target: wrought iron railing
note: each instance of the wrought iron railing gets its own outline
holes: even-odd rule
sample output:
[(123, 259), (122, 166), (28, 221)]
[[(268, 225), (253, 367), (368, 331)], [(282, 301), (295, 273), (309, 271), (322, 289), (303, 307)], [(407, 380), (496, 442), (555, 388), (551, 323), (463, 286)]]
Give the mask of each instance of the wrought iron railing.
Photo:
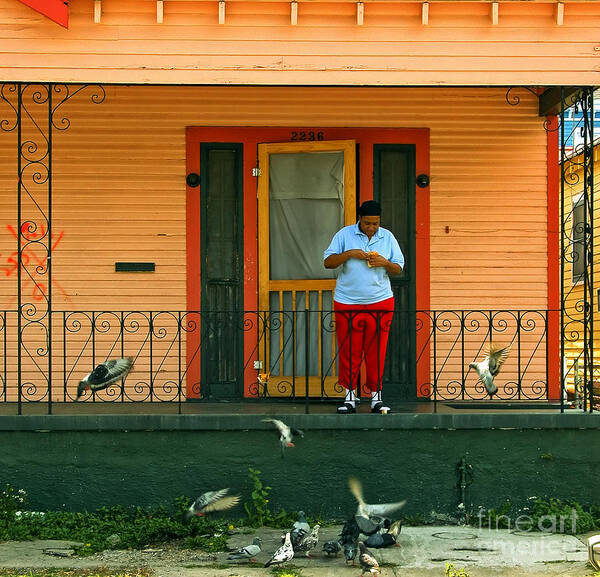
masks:
[[(297, 310), (276, 312), (254, 311), (61, 311), (52, 313), (53, 340), (49, 342), (45, 333), (18, 332), (18, 316), (15, 310), (0, 312), (0, 402), (16, 405), (20, 414), (24, 403), (45, 403), (51, 413), (55, 404), (75, 402), (78, 383), (95, 365), (110, 358), (130, 356), (135, 360), (134, 369), (125, 379), (101, 390), (86, 393), (78, 403), (176, 403), (180, 408), (187, 401), (233, 400), (283, 400), (305, 402), (308, 410), (311, 402), (336, 401), (344, 391), (337, 380), (338, 352), (335, 334), (335, 317), (332, 311)], [(440, 311), (395, 311), (391, 329), (383, 385), (385, 393), (395, 399), (431, 401), (481, 401), (491, 398), (469, 363), (482, 359), (490, 342), (511, 347), (509, 355), (496, 379), (498, 391), (493, 400), (545, 400), (549, 398), (548, 341), (548, 310), (444, 310)], [(412, 346), (400, 351), (397, 343), (407, 340), (394, 338), (394, 326), (413, 326)], [(358, 338), (360, 329), (351, 327), (349, 338)], [(410, 315), (410, 323), (403, 322), (401, 315)], [(406, 370), (394, 370), (394, 366), (403, 366)]]

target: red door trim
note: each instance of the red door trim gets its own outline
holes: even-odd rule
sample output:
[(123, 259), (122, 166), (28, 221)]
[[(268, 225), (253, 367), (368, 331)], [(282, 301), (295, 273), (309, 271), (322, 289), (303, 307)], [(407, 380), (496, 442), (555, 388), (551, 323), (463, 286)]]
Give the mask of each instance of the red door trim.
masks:
[[(285, 142), (313, 135), (316, 139), (321, 132), (324, 140), (355, 140), (360, 150), (360, 202), (373, 198), (373, 144), (415, 144), (416, 160), (416, 174), (430, 174), (429, 148), (430, 144), (430, 132), (428, 128), (364, 128), (330, 127), (301, 130), (294, 127), (188, 127), (186, 131), (187, 153), (187, 171), (200, 173), (200, 142), (226, 142), (243, 144), (244, 268), (243, 276), (244, 288), (244, 310), (256, 312), (258, 305), (258, 269), (256, 178), (252, 174), (251, 169), (257, 165), (257, 143), (272, 142)], [(430, 307), (430, 274), (429, 187), (416, 189), (416, 309), (428, 311)], [(188, 310), (200, 310), (200, 237), (199, 224), (200, 189), (187, 187), (186, 212), (187, 248), (187, 300)], [(199, 386), (192, 385), (200, 381), (199, 354), (189, 354), (200, 349), (198, 330), (188, 334), (188, 379), (187, 394), (189, 398), (199, 397)], [(423, 326), (417, 333), (417, 349), (420, 359), (417, 364), (417, 391), (422, 390), (418, 383), (430, 382), (430, 355), (428, 340), (429, 327)], [(255, 396), (256, 371), (249, 362), (244, 375), (244, 397)], [(244, 360), (256, 352), (256, 343), (247, 337), (244, 341)]]
[(559, 141), (558, 120), (557, 116), (547, 116), (548, 127), (547, 134), (547, 254), (548, 320), (547, 339), (548, 389), (548, 396), (550, 400), (560, 400), (560, 301), (560, 246), (559, 183)]

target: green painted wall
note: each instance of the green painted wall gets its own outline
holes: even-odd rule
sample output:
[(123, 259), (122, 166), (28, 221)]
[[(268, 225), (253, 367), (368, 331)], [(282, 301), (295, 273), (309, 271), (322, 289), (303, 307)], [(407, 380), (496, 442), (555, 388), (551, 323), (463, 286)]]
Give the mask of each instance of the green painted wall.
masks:
[[(342, 519), (354, 510), (353, 499), (346, 486), (349, 475), (356, 475), (363, 481), (368, 502), (407, 499), (405, 514), (443, 513), (455, 516), (460, 499), (457, 466), (463, 456), (472, 467), (472, 483), (467, 490), (466, 504), (470, 509), (497, 507), (507, 499), (522, 507), (530, 496), (572, 498), (583, 504), (599, 503), (597, 480), (600, 476), (600, 419), (571, 422), (564, 428), (540, 428), (531, 423), (525, 428), (491, 428), (467, 418), (464, 426), (442, 428), (424, 427), (422, 422), (388, 418), (383, 429), (380, 415), (377, 421), (340, 417), (325, 423), (317, 417), (290, 416), (295, 425), (303, 425), (306, 434), (282, 460), (276, 435), (258, 416), (248, 416), (233, 427), (231, 422), (185, 421), (180, 431), (157, 418), (152, 430), (134, 430), (150, 426), (149, 422), (130, 421), (131, 428), (125, 431), (126, 417), (99, 422), (95, 416), (78, 430), (70, 430), (68, 417), (40, 417), (25, 424), (24, 417), (15, 417), (23, 426), (11, 426), (6, 417), (0, 418), (0, 481), (28, 491), (30, 509), (90, 510), (108, 504), (138, 505), (167, 504), (180, 495), (194, 497), (206, 490), (228, 486), (248, 499), (252, 488), (247, 467), (259, 468), (262, 480), (271, 487), (273, 509), (299, 510)], [(220, 424), (229, 430), (212, 430)]]

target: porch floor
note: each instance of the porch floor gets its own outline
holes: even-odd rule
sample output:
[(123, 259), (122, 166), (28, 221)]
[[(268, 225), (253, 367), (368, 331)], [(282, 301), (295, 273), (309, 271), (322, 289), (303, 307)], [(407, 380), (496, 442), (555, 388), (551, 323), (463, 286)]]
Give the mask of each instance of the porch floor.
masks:
[[(52, 403), (51, 413), (57, 415), (168, 415), (174, 414), (199, 415), (215, 415), (234, 414), (238, 415), (303, 414), (335, 414), (338, 402), (325, 402), (313, 401), (308, 405), (300, 401), (251, 401), (239, 402), (216, 401), (182, 402), (181, 406), (175, 402), (113, 402)], [(393, 413), (418, 414), (436, 413), (440, 414), (493, 413), (560, 413), (560, 403), (543, 401), (440, 401), (436, 402), (420, 401), (408, 402), (391, 403)], [(50, 413), (47, 402), (22, 402), (21, 415), (45, 415)], [(14, 402), (0, 404), (0, 415), (18, 415), (18, 405)], [(357, 413), (370, 414), (370, 403), (366, 401), (357, 406)], [(574, 411), (572, 403), (564, 403), (565, 411)]]

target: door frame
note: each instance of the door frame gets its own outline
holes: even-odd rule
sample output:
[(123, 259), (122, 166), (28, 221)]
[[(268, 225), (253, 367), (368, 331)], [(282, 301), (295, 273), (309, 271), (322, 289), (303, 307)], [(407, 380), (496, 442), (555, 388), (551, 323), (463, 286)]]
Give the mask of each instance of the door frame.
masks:
[[(257, 166), (258, 143), (321, 140), (356, 140), (359, 153), (358, 189), (357, 198), (359, 203), (373, 198), (373, 145), (378, 144), (415, 144), (415, 173), (430, 175), (430, 128), (329, 127), (186, 127), (186, 174), (200, 173), (200, 143), (243, 143), (243, 244), (244, 248), (243, 299), (246, 310), (258, 311), (258, 304), (257, 179), (251, 171)], [(417, 310), (430, 310), (430, 189), (429, 185), (416, 190), (415, 207), (415, 286)], [(187, 308), (192, 311), (200, 309), (200, 190), (188, 185), (186, 189)], [(187, 394), (190, 399), (199, 396), (200, 368), (200, 356), (194, 353), (200, 345), (198, 336), (191, 332), (187, 345)], [(416, 367), (417, 383), (428, 383), (430, 374), (430, 357), (427, 331), (418, 331), (416, 337), (417, 350), (421, 352)], [(244, 371), (244, 397), (257, 397), (257, 372), (249, 361)], [(243, 347), (244, 359), (248, 359), (256, 352), (256, 341), (245, 337)]]

